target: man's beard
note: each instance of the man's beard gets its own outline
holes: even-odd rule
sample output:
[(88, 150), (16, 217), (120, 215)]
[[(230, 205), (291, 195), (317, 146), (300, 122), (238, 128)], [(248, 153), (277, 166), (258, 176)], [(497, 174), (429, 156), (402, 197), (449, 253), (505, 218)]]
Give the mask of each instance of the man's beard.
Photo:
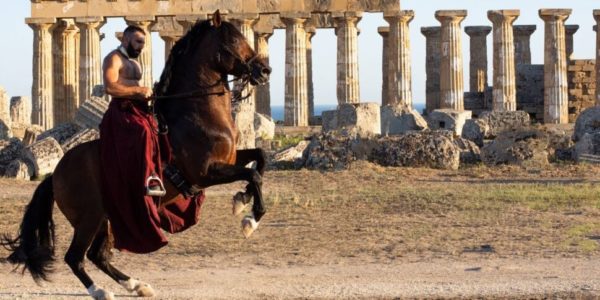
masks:
[(126, 50), (129, 57), (132, 58), (138, 58), (141, 53), (141, 50), (138, 50), (140, 51), (134, 49), (131, 44), (129, 45), (128, 45)]

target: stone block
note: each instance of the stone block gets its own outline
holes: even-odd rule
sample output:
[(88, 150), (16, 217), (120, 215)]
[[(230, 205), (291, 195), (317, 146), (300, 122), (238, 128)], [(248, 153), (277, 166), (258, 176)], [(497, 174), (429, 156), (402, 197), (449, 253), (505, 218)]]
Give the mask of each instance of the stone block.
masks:
[(29, 164), (20, 159), (16, 159), (7, 165), (4, 172), (3, 176), (8, 178), (20, 180), (30, 180), (34, 175), (34, 168)]
[(276, 125), (274, 121), (271, 117), (259, 113), (255, 113), (254, 122), (255, 138), (262, 140), (271, 140), (274, 138)]
[(583, 157), (587, 155), (592, 155), (596, 156), (600, 155), (600, 132), (588, 132), (590, 133), (585, 133), (580, 137), (579, 141), (575, 145), (572, 154), (574, 160), (581, 163)]
[(338, 107), (337, 118), (337, 129), (345, 129), (363, 136), (367, 136), (375, 134), (381, 134), (381, 128), (380, 105), (375, 103), (359, 103), (357, 104), (343, 104)]
[(31, 115), (32, 107), (31, 100), (27, 97), (20, 96), (16, 96), (11, 98), (10, 105), (10, 116), (12, 123), (16, 123), (26, 125), (31, 125)]
[(541, 167), (549, 164), (549, 154), (547, 150), (549, 143), (547, 136), (543, 133), (535, 130), (527, 129), (518, 131), (506, 131), (502, 133), (494, 140), (490, 143), (484, 146), (481, 150), (481, 159), (487, 165), (492, 166), (504, 164), (517, 165), (528, 167)]
[(591, 134), (593, 133), (600, 132), (600, 106), (595, 106), (587, 109), (580, 113), (576, 121), (573, 136), (573, 141), (577, 142), (587, 133)]
[(81, 130), (71, 137), (62, 143), (61, 142), (61, 147), (64, 153), (65, 153), (77, 146), (84, 143), (99, 139), (100, 136), (98, 131), (94, 129), (86, 128)]
[(471, 119), (472, 113), (471, 111), (460, 111), (449, 109), (437, 109), (430, 113), (427, 117), (427, 121), (430, 129), (435, 130), (440, 129), (452, 131), (456, 136), (461, 136), (464, 124), (465, 124), (466, 120)]
[(322, 114), (322, 131), (325, 132), (329, 132), (337, 129), (337, 110), (334, 110), (330, 111), (323, 111)]
[(44, 139), (48, 137), (53, 137), (59, 144), (63, 143), (74, 135), (82, 129), (76, 124), (72, 123), (63, 123), (48, 130), (43, 132), (37, 137), (37, 141)]
[(0, 86), (0, 121), (2, 121), (5, 123), (6, 127), (10, 128), (11, 121), (10, 114), (10, 110), (9, 99), (7, 94), (3, 87)]
[(411, 131), (419, 131), (427, 129), (428, 125), (425, 119), (414, 109), (401, 106), (400, 107), (394, 106), (381, 106), (381, 135), (391, 135), (402, 134)]
[(60, 145), (53, 137), (47, 137), (46, 139), (40, 140), (33, 144), (23, 149), (21, 156), (24, 162), (33, 166), (34, 170), (34, 176), (39, 177), (53, 172), (56, 166), (64, 154)]
[(19, 139), (13, 138), (8, 141), (0, 141), (0, 165), (6, 165), (14, 160), (19, 158), (24, 147), (23, 143)]
[(474, 142), (477, 146), (482, 147), (484, 144), (484, 140), (489, 134), (489, 126), (486, 120), (478, 119), (469, 119), (471, 120), (466, 120), (461, 136), (463, 138)]
[(108, 108), (109, 102), (105, 98), (97, 97), (92, 97), (81, 105), (76, 113), (74, 120), (77, 125), (82, 128), (89, 128), (98, 130), (103, 116)]
[(236, 146), (238, 150), (245, 149), (251, 149), (255, 148), (255, 137), (256, 137), (254, 125), (255, 113), (254, 109), (254, 105), (249, 103), (239, 103), (234, 106), (232, 113), (235, 125), (238, 131), (238, 140)]
[(529, 126), (531, 122), (530, 117), (528, 113), (524, 111), (496, 111), (488, 112), (490, 111), (482, 113), (479, 117), (479, 119), (485, 120), (489, 126), (489, 130), (484, 138), (494, 138), (500, 133), (504, 131), (510, 130), (519, 129)]
[(11, 128), (7, 123), (2, 120), (0, 120), (0, 140), (7, 140), (11, 138), (12, 136), (12, 132)]

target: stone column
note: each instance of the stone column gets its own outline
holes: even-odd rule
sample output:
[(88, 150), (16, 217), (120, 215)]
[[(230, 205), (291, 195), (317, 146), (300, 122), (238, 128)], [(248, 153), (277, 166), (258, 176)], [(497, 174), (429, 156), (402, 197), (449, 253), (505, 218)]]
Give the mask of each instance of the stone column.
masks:
[(574, 44), (574, 34), (578, 31), (579, 27), (579, 25), (565, 25), (565, 44), (567, 61), (573, 60)]
[(145, 46), (141, 54), (137, 59), (142, 69), (142, 78), (140, 82), (141, 86), (152, 88), (153, 86), (152, 61), (152, 38), (150, 28), (156, 20), (154, 16), (135, 16), (133, 17), (127, 17), (125, 18), (127, 25), (132, 25), (137, 26), (141, 28), (146, 32), (145, 39)]
[(414, 19), (414, 11), (410, 10), (406, 10), (396, 13), (384, 14), (384, 18), (389, 24), (389, 50), (388, 54), (390, 59), (388, 66), (388, 87), (389, 91), (388, 104), (396, 106), (400, 105), (412, 108), (412, 79), (410, 49), (410, 40), (409, 23)]
[(81, 18), (76, 18), (75, 22), (79, 30), (80, 37), (79, 78), (79, 99), (81, 103), (87, 100), (91, 97), (94, 86), (99, 85), (103, 83), (101, 64), (100, 40), (99, 29), (106, 23), (103, 17), (85, 17)]
[(465, 26), (465, 32), (470, 36), (470, 92), (484, 93), (488, 85), (488, 74), (487, 47), (487, 37), (492, 28), (488, 26)]
[(77, 63), (79, 54), (76, 52), (77, 48), (77, 37), (78, 30), (72, 19), (64, 19), (59, 21), (57, 28), (54, 31), (54, 42), (55, 46), (53, 50), (54, 64), (54, 118), (55, 124), (63, 123), (72, 120), (79, 105), (79, 67)]
[(314, 116), (314, 93), (313, 74), (313, 70), (312, 47), (312, 39), (316, 33), (316, 28), (312, 27), (306, 29), (307, 37), (306, 43), (307, 57), (307, 86), (308, 108), (308, 113), (309, 119)]
[(25, 21), (33, 30), (34, 34), (33, 45), (33, 73), (32, 96), (32, 123), (37, 124), (46, 129), (52, 128), (54, 124), (53, 117), (53, 82), (52, 31), (56, 22), (56, 18), (29, 18)]
[(462, 32), (460, 26), (461, 23), (467, 15), (467, 10), (442, 10), (436, 12), (435, 16), (441, 23), (441, 40), (440, 91), (441, 95), (440, 104), (440, 108), (446, 108), (460, 111), (464, 110), (464, 83), (463, 64), (461, 36)]
[(545, 22), (545, 44), (544, 67), (544, 122), (552, 124), (561, 124), (568, 123), (568, 91), (566, 50), (564, 22), (571, 15), (572, 9), (539, 9), (539, 15)]
[(382, 36), (383, 42), (382, 65), (382, 91), (381, 100), (382, 106), (389, 105), (389, 98), (388, 100), (389, 92), (388, 73), (389, 51), (389, 27), (378, 27), (378, 33)]
[(517, 66), (523, 64), (531, 64), (531, 58), (530, 41), (531, 35), (536, 31), (536, 25), (514, 25), (513, 30), (515, 49), (515, 65)]
[[(253, 25), (258, 21), (258, 14), (233, 14), (229, 15), (231, 24), (234, 24), (246, 39), (250, 47), (254, 49), (255, 46)], [(256, 101), (254, 88), (249, 86), (242, 91), (242, 95), (248, 95), (250, 96), (242, 101), (244, 103), (251, 103), (256, 110)], [(241, 82), (236, 82), (234, 90), (239, 90)]]
[(359, 71), (358, 60), (358, 33), (357, 24), (362, 17), (362, 13), (353, 13), (347, 12), (340, 15), (333, 14), (336, 28), (335, 32), (337, 36), (337, 94), (338, 104), (351, 103), (360, 103), (360, 97)]
[(168, 60), (171, 50), (176, 42), (181, 38), (181, 33), (179, 32), (160, 32), (159, 34), (161, 38), (165, 43), (165, 62)]
[(422, 27), (421, 32), (426, 38), (426, 112), (429, 113), (436, 109), (440, 109), (440, 74), (441, 52), (441, 27)]
[(285, 72), (286, 76), (285, 91), (285, 109), (284, 124), (287, 126), (308, 126), (307, 78), (306, 43), (306, 32), (304, 28), (304, 24), (309, 16), (308, 14), (288, 14), (281, 17), (286, 26), (286, 57)]
[[(271, 108), (270, 87), (270, 83), (268, 82), (264, 85), (256, 86), (256, 112), (266, 115), (271, 116)], [(271, 32), (256, 32), (256, 50), (258, 55), (265, 60), (268, 65), (269, 63), (269, 45), (268, 40), (273, 34), (272, 30)]]
[(520, 14), (520, 10), (489, 10), (488, 17), (493, 24), (493, 67), (493, 111), (516, 111), (516, 74), (514, 54), (515, 50), (513, 32), (513, 24)]
[(595, 20), (597, 24), (594, 26), (594, 30), (596, 33), (596, 62), (595, 66), (596, 74), (596, 102), (595, 100), (596, 105), (600, 105), (600, 31), (597, 29), (600, 28), (600, 9), (598, 9), (593, 11), (593, 13)]

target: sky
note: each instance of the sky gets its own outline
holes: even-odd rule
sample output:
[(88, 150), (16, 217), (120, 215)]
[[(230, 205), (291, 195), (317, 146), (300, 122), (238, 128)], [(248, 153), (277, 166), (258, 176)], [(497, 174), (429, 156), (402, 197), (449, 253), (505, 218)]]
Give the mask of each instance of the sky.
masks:
[[(593, 9), (600, 9), (600, 0), (455, 0), (451, 1), (429, 0), (401, 0), (402, 10), (415, 10), (415, 18), (410, 24), (410, 36), (412, 60), (413, 103), (425, 103), (425, 37), (419, 32), (422, 26), (440, 26), (434, 16), (436, 10), (449, 9), (465, 9), (469, 14), (461, 26), (491, 26), (491, 22), (487, 19), (487, 11), (494, 9), (520, 9), (522, 15), (516, 20), (515, 25), (535, 24), (538, 28), (531, 38), (532, 60), (534, 64), (543, 64), (544, 23), (538, 16), (539, 8), (572, 8), (573, 13), (566, 23), (581, 25), (574, 39), (574, 59), (593, 59), (595, 50), (595, 34), (591, 28), (595, 23), (592, 14)], [(30, 16), (30, 1), (11, 1), (0, 10), (0, 36), (3, 42), (0, 47), (0, 85), (4, 88), (10, 96), (31, 96), (32, 73), (33, 32), (24, 22), (25, 18)], [(361, 31), (358, 42), (361, 102), (370, 102), (381, 103), (382, 59), (382, 39), (377, 31), (377, 27), (387, 25), (381, 14), (366, 13), (357, 25)], [(313, 41), (313, 75), (315, 99), (315, 105), (333, 105), (337, 103), (336, 90), (336, 75), (337, 39), (332, 29), (318, 29)], [(283, 105), (285, 80), (285, 30), (276, 30), (270, 41), (270, 60), (273, 71), (271, 78), (271, 105)], [(100, 29), (107, 37), (100, 43), (103, 56), (119, 45), (113, 33), (125, 29), (125, 22), (119, 18), (112, 18)], [(155, 32), (152, 37), (154, 79), (158, 79), (164, 65), (164, 43)], [(468, 91), (469, 80), (469, 40), (463, 29), (463, 44), (465, 83), (465, 91)], [(492, 34), (488, 38), (488, 61), (490, 82), (492, 77)]]

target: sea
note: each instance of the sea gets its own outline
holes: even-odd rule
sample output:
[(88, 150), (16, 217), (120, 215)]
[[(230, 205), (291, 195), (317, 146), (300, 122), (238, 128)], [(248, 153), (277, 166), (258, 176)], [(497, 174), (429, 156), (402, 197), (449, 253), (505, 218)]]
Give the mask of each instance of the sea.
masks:
[[(272, 118), (277, 121), (283, 121), (284, 117), (284, 106), (271, 106), (271, 110)], [(336, 109), (337, 105), (335, 104), (326, 104), (322, 105), (315, 105), (315, 115), (319, 116), (321, 115), (323, 111), (334, 110)], [(418, 112), (422, 113), (425, 107), (425, 103), (414, 103), (413, 106)]]

